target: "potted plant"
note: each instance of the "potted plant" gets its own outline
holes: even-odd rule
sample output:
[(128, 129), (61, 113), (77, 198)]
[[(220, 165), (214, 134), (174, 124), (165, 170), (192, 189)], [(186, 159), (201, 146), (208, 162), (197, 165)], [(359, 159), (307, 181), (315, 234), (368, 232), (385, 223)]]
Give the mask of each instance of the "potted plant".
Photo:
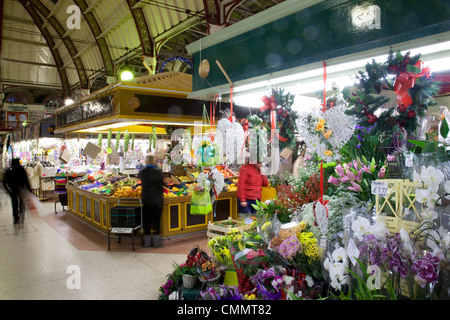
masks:
[(195, 264), (190, 264), (188, 260), (179, 266), (180, 272), (182, 275), (183, 286), (188, 289), (195, 287), (197, 280), (198, 276), (198, 272), (196, 267)]

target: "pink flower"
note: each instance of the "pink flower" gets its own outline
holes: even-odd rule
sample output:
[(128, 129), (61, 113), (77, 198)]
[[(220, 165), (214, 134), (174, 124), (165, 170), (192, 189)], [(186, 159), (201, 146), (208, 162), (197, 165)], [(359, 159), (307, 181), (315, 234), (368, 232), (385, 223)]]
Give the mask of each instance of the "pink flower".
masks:
[(349, 180), (356, 180), (356, 175), (350, 170), (348, 170), (347, 172), (347, 176), (351, 179)]
[(395, 156), (391, 155), (387, 155), (387, 160), (390, 161), (394, 161), (396, 159)]
[(341, 180), (343, 183), (350, 182), (351, 180), (351, 178), (349, 176), (345, 175), (342, 177), (341, 176)]
[(337, 184), (338, 186), (340, 182), (339, 179), (331, 175), (330, 176), (328, 180), (328, 183), (330, 183), (337, 186)]
[(335, 169), (336, 174), (337, 174), (341, 177), (345, 175), (343, 169), (342, 165), (340, 164), (336, 166)]
[(385, 174), (386, 170), (383, 166), (378, 173), (378, 178), (381, 179), (385, 177)]
[(352, 185), (352, 187), (349, 187), (346, 189), (357, 192), (361, 192), (362, 191), (362, 187), (357, 183), (353, 181), (350, 181), (350, 182)]

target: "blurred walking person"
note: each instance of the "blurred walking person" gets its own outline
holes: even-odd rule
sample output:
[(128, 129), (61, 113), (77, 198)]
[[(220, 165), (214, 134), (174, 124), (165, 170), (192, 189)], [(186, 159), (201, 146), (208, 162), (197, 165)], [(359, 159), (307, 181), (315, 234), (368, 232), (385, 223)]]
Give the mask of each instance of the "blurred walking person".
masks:
[(3, 185), (8, 192), (11, 198), (12, 210), (14, 220), (14, 224), (19, 223), (20, 219), (23, 223), (23, 217), (25, 213), (25, 191), (31, 191), (30, 185), (26, 171), (22, 166), (18, 158), (14, 158), (11, 162), (11, 167), (5, 171), (3, 181)]

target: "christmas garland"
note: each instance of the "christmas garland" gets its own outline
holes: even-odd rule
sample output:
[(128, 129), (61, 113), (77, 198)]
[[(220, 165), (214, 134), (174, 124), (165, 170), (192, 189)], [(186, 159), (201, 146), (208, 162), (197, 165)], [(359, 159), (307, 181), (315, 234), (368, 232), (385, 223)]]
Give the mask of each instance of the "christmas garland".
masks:
[[(394, 134), (404, 134), (413, 135), (419, 125), (419, 118), (424, 118), (428, 107), (435, 105), (433, 97), (438, 91), (438, 86), (433, 81), (429, 68), (424, 68), (419, 55), (411, 57), (408, 51), (404, 56), (398, 51), (395, 55), (391, 49), (386, 62), (378, 63), (374, 60), (366, 65), (366, 72), (360, 72), (355, 76), (359, 82), (357, 86), (358, 91), (347, 98), (350, 107), (345, 113), (356, 116), (359, 126), (371, 128), (372, 134), (384, 135), (388, 137)], [(386, 103), (391, 99), (382, 95), (383, 90), (393, 91), (396, 95), (396, 107), (387, 107)]]

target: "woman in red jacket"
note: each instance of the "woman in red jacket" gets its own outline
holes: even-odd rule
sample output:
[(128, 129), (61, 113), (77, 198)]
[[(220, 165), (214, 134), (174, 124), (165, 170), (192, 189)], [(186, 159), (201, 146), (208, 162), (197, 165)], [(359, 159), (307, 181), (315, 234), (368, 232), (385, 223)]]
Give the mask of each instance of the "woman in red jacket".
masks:
[(239, 174), (239, 179), (237, 188), (238, 208), (238, 213), (256, 213), (256, 211), (251, 204), (256, 204), (256, 200), (261, 200), (261, 194), (263, 186), (268, 186), (268, 180), (267, 176), (261, 174), (261, 162), (256, 164), (246, 164), (241, 167)]

